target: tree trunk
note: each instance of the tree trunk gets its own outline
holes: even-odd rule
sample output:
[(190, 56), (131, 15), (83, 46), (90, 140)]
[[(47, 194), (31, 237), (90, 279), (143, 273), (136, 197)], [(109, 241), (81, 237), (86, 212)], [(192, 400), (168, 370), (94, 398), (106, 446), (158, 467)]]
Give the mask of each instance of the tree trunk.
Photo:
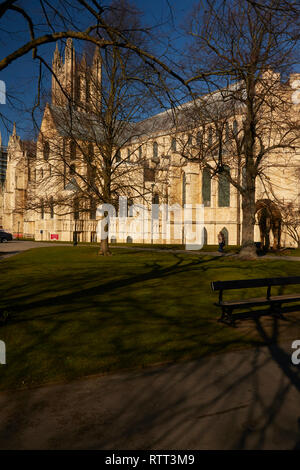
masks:
[(256, 248), (254, 241), (255, 213), (255, 189), (257, 170), (255, 166), (255, 147), (256, 125), (256, 119), (254, 107), (255, 99), (255, 83), (253, 71), (249, 70), (245, 83), (247, 92), (246, 107), (247, 109), (244, 124), (244, 143), (245, 165), (245, 186), (242, 195), (242, 210), (243, 214), (242, 229), (242, 248), (240, 252), (240, 258), (245, 259), (254, 259), (257, 257)]
[(100, 244), (100, 248), (98, 254), (101, 255), (106, 256), (110, 256), (112, 254), (110, 250), (109, 249), (108, 239), (107, 238), (103, 240), (101, 240)]
[(254, 241), (255, 214), (255, 179), (249, 175), (247, 189), (242, 196), (242, 211), (243, 215), (242, 226), (242, 248), (240, 252), (240, 257), (243, 259), (254, 259), (257, 257), (256, 248)]
[[(107, 236), (104, 236), (100, 243), (100, 249), (98, 253), (99, 255), (108, 256), (112, 255), (111, 251), (109, 250), (108, 235), (109, 226), (107, 222), (104, 227), (104, 232), (107, 233)], [(104, 215), (106, 218), (108, 214), (106, 211)]]

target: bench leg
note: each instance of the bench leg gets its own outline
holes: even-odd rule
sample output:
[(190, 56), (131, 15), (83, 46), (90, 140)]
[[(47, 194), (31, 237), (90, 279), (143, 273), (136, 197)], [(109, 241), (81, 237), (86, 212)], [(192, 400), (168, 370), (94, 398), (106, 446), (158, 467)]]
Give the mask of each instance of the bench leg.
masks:
[(285, 318), (281, 312), (281, 306), (283, 306), (279, 303), (277, 303), (270, 306), (270, 309), (272, 313), (275, 317), (279, 317), (281, 319), (285, 319)]
[(226, 316), (226, 314), (225, 307), (222, 307), (222, 314), (220, 318), (219, 317), (218, 322), (222, 322)]
[(234, 318), (232, 314), (232, 311), (233, 309), (229, 307), (222, 307), (222, 314), (218, 321), (221, 322), (228, 320), (230, 324), (233, 324), (234, 322)]

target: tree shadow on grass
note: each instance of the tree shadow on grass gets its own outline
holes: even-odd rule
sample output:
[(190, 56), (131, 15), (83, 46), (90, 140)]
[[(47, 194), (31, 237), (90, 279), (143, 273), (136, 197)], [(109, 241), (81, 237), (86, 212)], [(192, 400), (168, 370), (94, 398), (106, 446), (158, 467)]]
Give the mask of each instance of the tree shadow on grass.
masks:
[[(154, 294), (147, 304), (141, 304), (141, 299), (130, 298), (130, 307), (136, 313), (128, 315), (118, 298), (118, 287), (129, 288), (137, 283), (155, 280), (160, 281), (192, 271), (206, 273), (212, 260), (193, 259), (189, 261), (175, 254), (175, 262), (169, 267), (156, 262), (146, 264), (148, 272), (80, 289), (80, 277), (75, 287), (79, 291), (61, 295), (50, 300), (57, 309), (56, 313), (32, 315), (31, 309), (48, 307), (49, 299), (30, 301), (30, 294), (18, 298), (13, 322), (28, 322), (26, 334), (31, 338), (35, 337), (41, 345), (51, 343), (50, 351), (39, 350), (46, 367), (60, 368), (58, 361), (66, 361), (66, 354), (71, 354), (75, 365), (84, 359), (84, 355), (99, 351), (93, 343), (85, 345), (86, 331), (92, 327), (83, 320), (79, 328), (83, 338), (74, 337), (74, 343), (82, 342), (81, 348), (71, 350), (68, 344), (64, 345), (61, 330), (73, 321), (64, 314), (75, 313), (69, 304), (74, 302), (79, 314), (84, 311), (85, 299), (96, 296), (94, 303), (105, 314), (101, 318), (103, 328), (112, 322), (115, 333), (111, 338), (113, 348), (102, 355), (118, 355), (117, 364), (109, 357), (109, 371), (130, 365), (147, 364), (147, 353), (157, 352), (157, 362), (166, 358), (168, 349), (177, 348), (172, 357), (176, 360), (184, 359), (187, 353), (197, 354), (200, 342), (204, 354), (215, 353), (201, 360), (146, 370), (142, 373), (120, 374), (112, 378), (96, 379), (89, 387), (85, 381), (82, 391), (78, 382), (43, 389), (42, 395), (29, 391), (18, 400), (11, 400), (9, 414), (4, 410), (0, 425), (0, 447), (30, 446), (29, 432), (30, 422), (36, 448), (161, 449), (246, 449), (281, 448), (300, 449), (299, 408), (293, 406), (299, 398), (300, 384), (300, 372), (291, 364), (290, 351), (281, 344), (281, 331), (284, 321), (261, 312), (247, 312), (237, 318), (238, 327), (242, 332), (243, 322), (250, 322), (265, 348), (258, 347), (242, 352), (222, 354), (235, 340), (234, 336), (218, 335), (223, 326), (215, 323), (209, 311), (198, 320), (186, 310), (182, 316), (166, 318), (165, 312), (153, 309), (150, 303), (155, 301)], [(30, 373), (33, 343), (32, 341), (15, 356), (15, 361), (20, 363), (18, 374), (19, 379)], [(32, 320), (51, 319), (54, 315), (62, 317), (59, 322), (45, 322), (45, 329)], [(155, 340), (147, 345), (139, 339), (145, 328)], [(72, 364), (62, 369), (61, 377), (72, 378)], [(167, 327), (172, 333), (166, 337), (152, 326), (157, 322), (162, 331)], [(60, 425), (43, 429), (42, 422), (50, 422), (55, 423), (59, 418)], [(25, 300), (29, 302), (22, 316), (16, 311)], [(111, 293), (109, 304), (100, 298), (107, 293)], [(172, 343), (172, 337), (182, 334), (180, 342)], [(140, 321), (142, 330), (129, 328)], [(86, 369), (84, 373), (96, 373), (94, 369)], [(122, 307), (122, 314), (116, 314), (118, 307)], [(50, 292), (55, 292), (54, 281)], [(142, 307), (143, 318), (138, 317)], [(241, 347), (243, 336), (237, 342)], [(25, 434), (28, 440), (21, 440)], [(294, 307), (286, 307), (285, 312)]]
[(14, 394), (7, 404), (2, 401), (3, 411), (0, 423), (0, 448), (37, 448), (60, 449), (64, 448), (79, 449), (163, 449), (298, 449), (300, 441), (299, 426), (299, 408), (291, 406), (298, 403), (295, 391), (299, 394), (299, 374), (289, 363), (289, 354), (278, 345), (274, 346), (280, 327), (280, 320), (273, 318), (272, 323), (272, 333), (267, 335), (261, 318), (257, 327), (266, 342), (270, 341), (271, 355), (268, 348), (257, 348), (247, 351), (209, 356), (202, 360), (147, 369), (143, 371), (73, 382)]
[[(89, 299), (96, 297), (101, 300), (101, 295), (112, 293), (116, 290), (126, 288), (139, 284), (140, 285), (148, 281), (164, 279), (176, 275), (190, 272), (194, 270), (203, 272), (209, 269), (209, 263), (215, 260), (214, 257), (208, 260), (196, 259), (186, 262), (186, 258), (174, 253), (175, 262), (169, 266), (164, 266), (156, 262), (148, 263), (143, 263), (148, 272), (140, 273), (127, 277), (100, 283), (89, 287), (85, 287), (83, 282), (88, 280), (79, 278), (77, 284), (72, 277), (70, 280), (61, 279), (61, 283), (57, 276), (51, 283), (47, 278), (44, 289), (42, 285), (42, 279), (39, 283), (38, 290), (39, 297), (45, 296), (45, 299), (39, 300), (35, 300), (31, 293), (20, 295), (15, 303), (15, 292), (7, 293), (2, 298), (2, 305), (11, 312), (10, 321), (17, 322), (32, 320), (34, 316), (27, 316), (26, 312), (35, 309), (39, 309), (44, 307), (73, 306), (70, 310), (70, 313), (74, 313), (74, 301), (78, 308), (81, 302), (87, 299), (87, 305), (89, 305)], [(69, 281), (72, 292), (65, 294), (59, 294), (57, 287), (60, 285), (64, 288), (68, 287)], [(61, 309), (55, 314), (57, 315), (61, 314)], [(22, 305), (22, 315), (20, 312), (20, 305)], [(46, 316), (56, 315), (52, 313)], [(39, 319), (43, 315), (38, 315)]]

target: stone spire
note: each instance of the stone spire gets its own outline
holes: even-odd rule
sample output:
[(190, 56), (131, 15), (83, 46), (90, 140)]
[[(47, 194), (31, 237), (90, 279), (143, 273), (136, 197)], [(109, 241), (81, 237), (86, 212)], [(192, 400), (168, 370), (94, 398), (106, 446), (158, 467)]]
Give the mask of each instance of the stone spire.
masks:
[(12, 133), (9, 138), (8, 145), (8, 147), (15, 146), (15, 144), (19, 144), (20, 146), (20, 138), (17, 134), (16, 129), (16, 124), (14, 121), (13, 125), (13, 129)]
[(56, 42), (56, 47), (55, 49), (52, 63), (55, 64), (60, 64), (61, 60), (60, 53), (58, 47), (58, 42)]
[(95, 112), (99, 112), (101, 105), (102, 99), (101, 95), (102, 77), (102, 60), (99, 47), (96, 47), (94, 53), (91, 70), (92, 75), (91, 92), (91, 110)]
[(53, 105), (57, 105), (61, 104), (62, 100), (62, 93), (60, 89), (59, 83), (56, 83), (58, 79), (63, 86), (64, 82), (64, 73), (63, 69), (62, 58), (60, 54), (58, 46), (58, 42), (56, 42), (56, 46), (53, 57), (52, 66), (53, 73), (52, 78), (52, 103)]
[(75, 51), (73, 44), (72, 38), (68, 38), (66, 42), (65, 51), (64, 75), (64, 83), (65, 91), (72, 102), (74, 101), (75, 95), (76, 68)]
[(100, 49), (97, 45), (95, 48), (93, 59), (93, 61), (94, 65), (97, 61), (99, 61), (101, 62), (101, 58)]
[(72, 38), (68, 38), (66, 42), (65, 51), (65, 63), (69, 61), (72, 61), (73, 57), (75, 51), (74, 50), (73, 42)]

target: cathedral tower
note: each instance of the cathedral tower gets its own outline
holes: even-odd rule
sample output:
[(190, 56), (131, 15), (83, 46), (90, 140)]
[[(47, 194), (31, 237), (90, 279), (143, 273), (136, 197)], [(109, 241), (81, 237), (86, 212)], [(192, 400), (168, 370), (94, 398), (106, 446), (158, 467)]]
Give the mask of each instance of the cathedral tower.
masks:
[(81, 62), (77, 61), (72, 39), (68, 38), (66, 42), (64, 59), (60, 56), (57, 43), (52, 63), (52, 67), (54, 74), (52, 77), (52, 105), (59, 106), (65, 106), (70, 102), (79, 110), (89, 112), (98, 112), (101, 106), (101, 57), (99, 48), (96, 48), (94, 54), (91, 65), (86, 65), (88, 64), (84, 53), (82, 57)]

